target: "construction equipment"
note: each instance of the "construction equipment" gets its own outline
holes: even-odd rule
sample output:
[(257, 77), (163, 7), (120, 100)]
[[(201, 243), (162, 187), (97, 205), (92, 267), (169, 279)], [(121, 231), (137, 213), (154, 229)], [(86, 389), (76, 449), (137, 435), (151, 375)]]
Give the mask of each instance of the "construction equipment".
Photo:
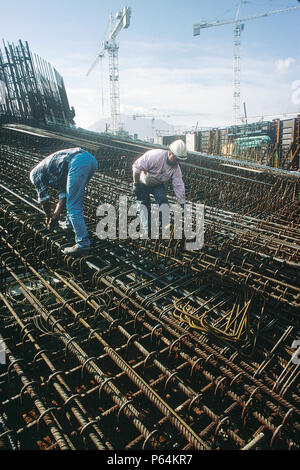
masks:
[(87, 73), (88, 76), (95, 67), (104, 56), (106, 51), (108, 51), (109, 59), (110, 96), (111, 116), (111, 131), (113, 134), (117, 134), (119, 130), (120, 112), (120, 103), (119, 78), (118, 51), (119, 47), (116, 42), (116, 38), (120, 31), (129, 27), (131, 15), (131, 9), (127, 6), (117, 12), (114, 19), (112, 14), (110, 17), (110, 33), (108, 39), (103, 42), (102, 47), (96, 58)]
[(202, 21), (198, 24), (194, 24), (193, 31), (193, 35), (196, 36), (200, 35), (200, 31), (201, 29), (229, 24), (235, 24), (234, 35), (234, 72), (233, 107), (233, 118), (234, 124), (238, 124), (241, 120), (240, 111), (240, 84), (241, 62), (241, 34), (244, 28), (243, 22), (246, 21), (265, 17), (286, 12), (299, 10), (300, 6), (292, 7), (270, 11), (264, 13), (242, 18), (240, 16), (240, 9), (244, 1), (241, 1), (238, 6), (236, 17), (237, 18), (225, 21), (216, 21), (212, 22)]

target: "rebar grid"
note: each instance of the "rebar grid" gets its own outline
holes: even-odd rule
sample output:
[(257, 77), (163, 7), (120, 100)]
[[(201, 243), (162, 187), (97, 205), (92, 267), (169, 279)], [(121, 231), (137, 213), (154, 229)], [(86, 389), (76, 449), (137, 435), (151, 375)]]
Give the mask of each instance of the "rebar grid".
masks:
[[(0, 385), (3, 395), (0, 411), (0, 441), (7, 448), (114, 449), (299, 449), (299, 398), (297, 386), (299, 367), (293, 360), (292, 342), (299, 337), (298, 223), (297, 209), (289, 224), (279, 201), (291, 198), (292, 185), (283, 183), (271, 191), (277, 194), (278, 203), (273, 206), (265, 201), (251, 213), (230, 212), (224, 207), (205, 207), (206, 239), (204, 250), (196, 254), (187, 252), (178, 240), (99, 240), (92, 234), (93, 255), (77, 260), (63, 256), (61, 250), (69, 241), (60, 231), (52, 232), (46, 228), (33, 191), (24, 176), (38, 156), (32, 155), (20, 160), (21, 153), (9, 149), (1, 178), (0, 222), (1, 234), (1, 334), (4, 340), (7, 364), (0, 376)], [(85, 203), (87, 224), (91, 232), (96, 229), (96, 206), (102, 201), (116, 203), (121, 194), (131, 195), (125, 174), (113, 175), (110, 167), (107, 174), (97, 173), (89, 186)], [(17, 402), (21, 412), (16, 417), (15, 408)], [(295, 192), (294, 206), (299, 203)]]

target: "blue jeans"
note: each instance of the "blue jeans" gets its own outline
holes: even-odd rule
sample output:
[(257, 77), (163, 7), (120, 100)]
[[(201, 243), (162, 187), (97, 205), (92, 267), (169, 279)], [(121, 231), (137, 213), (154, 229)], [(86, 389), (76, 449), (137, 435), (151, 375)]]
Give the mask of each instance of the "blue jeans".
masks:
[[(149, 237), (151, 230), (151, 202), (150, 193), (154, 196), (156, 204), (160, 206), (163, 204), (169, 205), (167, 194), (167, 184), (162, 184), (155, 186), (151, 187), (144, 184), (140, 182), (142, 190), (142, 196), (138, 201), (137, 199), (137, 204), (141, 204), (146, 207), (147, 213), (140, 209), (140, 217), (141, 223), (144, 229), (148, 229)], [(160, 221), (161, 219), (161, 213), (160, 215)]]
[(90, 242), (84, 219), (83, 207), (85, 187), (98, 167), (98, 162), (92, 155), (87, 152), (83, 152), (73, 157), (69, 164), (66, 188), (66, 207), (67, 211), (66, 226), (73, 229), (75, 233), (75, 243), (78, 248), (90, 248)]

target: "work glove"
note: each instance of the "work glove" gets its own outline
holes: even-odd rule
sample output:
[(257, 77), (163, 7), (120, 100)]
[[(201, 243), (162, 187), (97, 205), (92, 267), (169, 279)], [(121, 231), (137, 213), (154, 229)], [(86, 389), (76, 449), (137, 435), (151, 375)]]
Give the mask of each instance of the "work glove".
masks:
[(143, 198), (143, 191), (142, 184), (139, 182), (135, 183), (133, 183), (132, 188), (132, 193), (138, 200), (142, 200)]

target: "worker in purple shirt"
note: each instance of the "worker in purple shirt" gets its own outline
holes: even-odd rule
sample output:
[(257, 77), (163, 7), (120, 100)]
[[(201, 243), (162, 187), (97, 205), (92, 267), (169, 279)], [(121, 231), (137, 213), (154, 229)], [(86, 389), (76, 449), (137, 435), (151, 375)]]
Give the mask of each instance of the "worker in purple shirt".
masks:
[(151, 229), (151, 204), (150, 193), (154, 196), (156, 203), (160, 206), (164, 204), (168, 205), (167, 190), (167, 183), (172, 180), (173, 189), (179, 204), (183, 207), (185, 203), (185, 188), (180, 167), (179, 162), (187, 159), (187, 152), (185, 143), (181, 140), (176, 140), (169, 146), (169, 150), (159, 149), (149, 150), (136, 160), (133, 165), (133, 192), (137, 201), (147, 208), (147, 222), (141, 213), (140, 215), (142, 224), (144, 228), (148, 228), (148, 235)]
[[(90, 241), (84, 219), (83, 208), (83, 204), (85, 188), (98, 166), (97, 159), (87, 151), (80, 148), (72, 148), (58, 151), (41, 160), (30, 172), (30, 179), (37, 191), (38, 201), (42, 206), (46, 215), (49, 229), (58, 225), (67, 232), (75, 232), (75, 246), (64, 248), (64, 254), (73, 255), (75, 256), (88, 254), (90, 247)], [(51, 208), (50, 197), (48, 190), (49, 186), (58, 189), (58, 202), (54, 210)], [(65, 207), (67, 211), (67, 216), (65, 222), (59, 222), (59, 217)]]

